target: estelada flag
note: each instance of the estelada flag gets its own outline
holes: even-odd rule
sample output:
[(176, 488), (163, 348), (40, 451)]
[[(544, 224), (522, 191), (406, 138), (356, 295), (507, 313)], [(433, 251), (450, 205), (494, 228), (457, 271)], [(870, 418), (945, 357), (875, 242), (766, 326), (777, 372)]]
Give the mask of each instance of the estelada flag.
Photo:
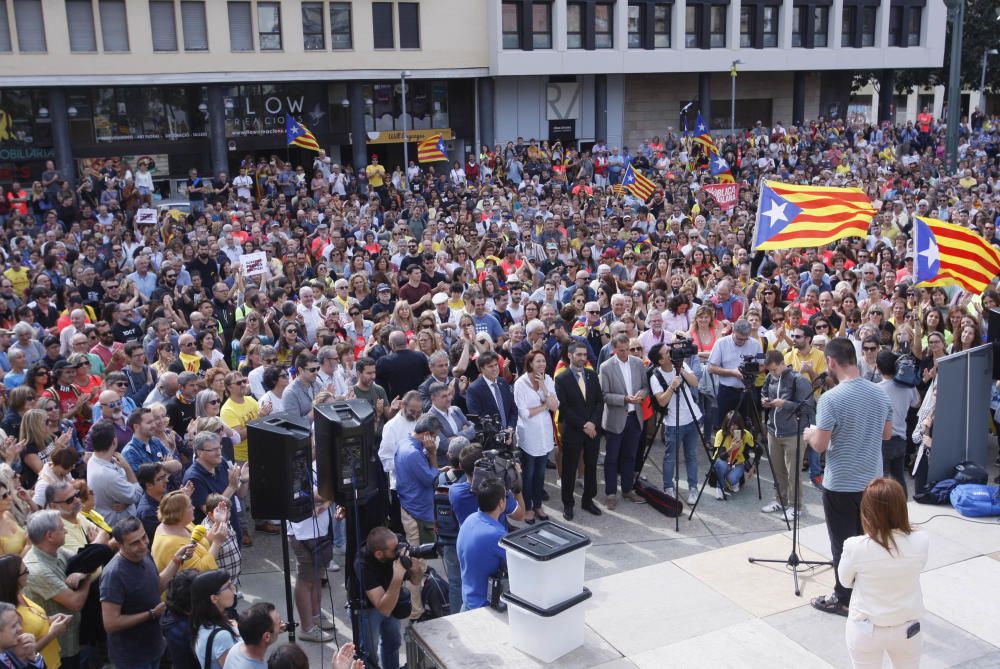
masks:
[(297, 122), (288, 114), (286, 117), (286, 144), (292, 145), (314, 151), (320, 151), (320, 147), (316, 138), (305, 126)]
[(448, 161), (448, 157), (446, 151), (445, 143), (441, 135), (436, 134), (418, 143), (418, 161), (421, 163)]
[(982, 293), (1000, 272), (1000, 252), (977, 233), (962, 226), (927, 217), (915, 217), (913, 230), (914, 252), (914, 273), (915, 285), (937, 285), (956, 284), (974, 293)]
[(634, 195), (638, 197), (644, 202), (650, 199), (657, 188), (654, 183), (643, 175), (634, 169), (633, 165), (630, 163), (626, 168), (622, 181), (622, 185), (628, 188)]
[(844, 188), (798, 185), (762, 180), (752, 247), (757, 250), (817, 247), (845, 237), (867, 237), (869, 224), (876, 212), (864, 191), (858, 188)]

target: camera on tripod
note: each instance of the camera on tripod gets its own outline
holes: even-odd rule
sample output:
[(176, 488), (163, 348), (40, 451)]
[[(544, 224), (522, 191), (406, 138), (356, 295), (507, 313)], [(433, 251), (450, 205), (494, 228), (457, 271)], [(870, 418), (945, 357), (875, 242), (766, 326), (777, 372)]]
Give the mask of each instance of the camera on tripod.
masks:
[(498, 419), (491, 415), (482, 416), (474, 415), (468, 415), (469, 420), (476, 426), (476, 435), (474, 441), (480, 444), (484, 451), (496, 450), (504, 454), (513, 457), (513, 429), (501, 429)]
[(399, 559), (402, 566), (408, 570), (412, 568), (412, 559), (431, 559), (437, 557), (437, 543), (431, 543), (421, 544), (418, 546), (411, 546), (404, 537), (397, 535), (398, 541), (395, 552), (395, 557)]
[(685, 337), (678, 336), (670, 345), (669, 350), (669, 354), (671, 362), (674, 367), (678, 368), (682, 365), (683, 361), (698, 354), (698, 347), (692, 340)]
[(504, 451), (493, 449), (483, 452), (482, 458), (476, 461), (470, 485), (470, 491), (477, 494), (481, 485), (487, 479), (496, 479), (502, 482), (506, 490), (516, 494), (520, 492), (522, 487), (521, 478), (516, 466), (518, 456), (512, 450)]
[(758, 354), (740, 355), (742, 361), (738, 368), (742, 376), (745, 385), (752, 386), (757, 376), (761, 370), (761, 362), (765, 357), (763, 353)]

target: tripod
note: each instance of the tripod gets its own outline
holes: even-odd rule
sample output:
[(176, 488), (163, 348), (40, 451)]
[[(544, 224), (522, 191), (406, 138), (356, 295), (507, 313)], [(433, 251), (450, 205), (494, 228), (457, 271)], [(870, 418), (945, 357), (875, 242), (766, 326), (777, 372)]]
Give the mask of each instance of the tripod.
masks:
[[(832, 565), (832, 562), (803, 560), (798, 556), (798, 541), (799, 513), (795, 512), (792, 522), (792, 551), (787, 559), (764, 559), (751, 557), (747, 559), (751, 564), (766, 563), (784, 564), (791, 568), (795, 596), (801, 596), (798, 574), (800, 565), (811, 567), (823, 565)], [(797, 467), (800, 461), (801, 453), (802, 427), (802, 414), (803, 402), (798, 402), (793, 410), (797, 425), (796, 436), (795, 462)], [(794, 494), (792, 498), (793, 509), (800, 493), (801, 476), (796, 468), (795, 477)], [(787, 513), (785, 513), (786, 525), (788, 522)]]
[[(753, 376), (744, 378), (744, 386), (741, 391), (740, 397), (736, 406), (736, 411), (749, 417), (750, 426), (754, 435), (754, 442), (759, 445), (766, 437), (766, 433), (761, 425), (759, 413), (753, 401), (751, 390), (753, 382)], [(695, 503), (692, 507), (691, 516), (697, 506), (706, 487), (714, 473), (714, 466), (716, 461), (722, 454), (722, 449), (714, 455), (709, 453), (710, 466), (699, 492)], [(756, 472), (758, 498), (762, 500), (762, 493), (759, 472), (759, 462), (760, 458), (756, 458), (752, 467)], [(770, 457), (768, 463), (773, 480), (777, 480)], [(725, 486), (719, 485), (725, 501)], [(786, 527), (792, 529), (786, 516)]]
[[(665, 412), (658, 412), (658, 418), (651, 433), (647, 433), (644, 453), (640, 463), (636, 470), (636, 481), (638, 481), (646, 461), (650, 455), (656, 434), (664, 427)], [(675, 431), (678, 436), (678, 443), (674, 443), (675, 453), (674, 480), (674, 488), (675, 492), (679, 490), (679, 474), (680, 454), (679, 431), (680, 425), (679, 420), (680, 398), (670, 397), (674, 402), (674, 413)], [(686, 405), (691, 416), (695, 415), (686, 380), (682, 376), (683, 359), (675, 360), (671, 357), (671, 362), (677, 376), (681, 381), (678, 390)], [(697, 434), (706, 453), (711, 461), (711, 450), (701, 429), (697, 429)], [(675, 531), (679, 532), (679, 522), (680, 512), (675, 518)], [(658, 379), (665, 389), (669, 386), (659, 377)], [(664, 442), (665, 448), (669, 448), (666, 437), (664, 432)], [(659, 374), (659, 370), (655, 370), (654, 374)], [(693, 508), (689, 520), (693, 517)]]

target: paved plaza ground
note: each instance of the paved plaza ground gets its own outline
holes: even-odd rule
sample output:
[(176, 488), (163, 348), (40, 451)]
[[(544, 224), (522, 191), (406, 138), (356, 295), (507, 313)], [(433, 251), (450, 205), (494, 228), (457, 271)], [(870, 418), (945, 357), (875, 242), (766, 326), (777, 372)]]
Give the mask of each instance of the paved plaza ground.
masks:
[[(560, 667), (649, 668), (699, 666), (742, 667), (848, 667), (843, 618), (821, 614), (808, 605), (809, 598), (832, 591), (833, 571), (826, 566), (802, 574), (802, 597), (794, 596), (791, 576), (782, 565), (750, 565), (747, 556), (787, 558), (791, 536), (779, 514), (762, 514), (759, 508), (773, 497), (772, 479), (765, 460), (761, 474), (763, 500), (758, 500), (756, 480), (726, 502), (715, 500), (708, 487), (690, 521), (687, 507), (676, 532), (674, 522), (647, 506), (620, 501), (617, 510), (595, 517), (577, 508), (573, 526), (591, 536), (584, 577), (594, 594), (587, 611), (587, 644), (555, 664)], [(1000, 667), (1000, 629), (996, 624), (1000, 598), (1000, 523), (968, 524), (949, 507), (928, 507), (910, 503), (911, 519), (932, 535), (930, 561), (922, 582), (928, 613), (924, 620), (924, 667)], [(442, 640), (438, 660), (448, 667), (528, 667), (543, 666), (510, 647), (504, 615), (483, 610), (422, 624), (421, 637)], [(257, 535), (255, 546), (245, 552), (243, 588), (248, 603), (266, 598), (285, 610), (280, 543), (276, 537)], [(828, 559), (830, 554), (819, 491), (807, 482), (804, 489), (801, 541), (803, 559)], [(350, 639), (342, 572), (329, 575), (340, 642)], [(322, 644), (304, 643), (313, 667), (328, 666), (334, 644)], [(654, 449), (643, 473), (658, 485), (662, 449)], [(545, 484), (552, 499), (559, 499), (552, 469)], [(558, 502), (548, 509), (553, 520), (563, 523)], [(482, 637), (486, 646), (466, 647), (466, 641)], [(700, 469), (703, 476), (708, 460), (700, 453)], [(991, 447), (990, 463), (996, 456), (996, 446)]]

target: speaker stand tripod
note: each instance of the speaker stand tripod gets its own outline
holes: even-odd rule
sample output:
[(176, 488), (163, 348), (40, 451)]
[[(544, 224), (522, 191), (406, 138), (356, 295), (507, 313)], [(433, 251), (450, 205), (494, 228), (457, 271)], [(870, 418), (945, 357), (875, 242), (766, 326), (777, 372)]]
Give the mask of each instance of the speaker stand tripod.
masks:
[[(764, 563), (783, 564), (790, 568), (793, 578), (794, 595), (801, 596), (801, 590), (799, 582), (799, 568), (803, 566), (810, 568), (817, 566), (827, 565), (832, 566), (833, 562), (804, 560), (798, 554), (799, 511), (795, 510), (792, 522), (792, 548), (788, 559), (768, 559), (749, 557), (748, 561), (752, 564)], [(795, 509), (796, 502), (800, 496), (801, 475), (797, 468), (801, 461), (802, 421), (802, 411), (803, 403), (799, 401), (793, 411), (797, 422), (795, 458), (796, 463), (794, 493), (791, 498), (791, 508)]]

